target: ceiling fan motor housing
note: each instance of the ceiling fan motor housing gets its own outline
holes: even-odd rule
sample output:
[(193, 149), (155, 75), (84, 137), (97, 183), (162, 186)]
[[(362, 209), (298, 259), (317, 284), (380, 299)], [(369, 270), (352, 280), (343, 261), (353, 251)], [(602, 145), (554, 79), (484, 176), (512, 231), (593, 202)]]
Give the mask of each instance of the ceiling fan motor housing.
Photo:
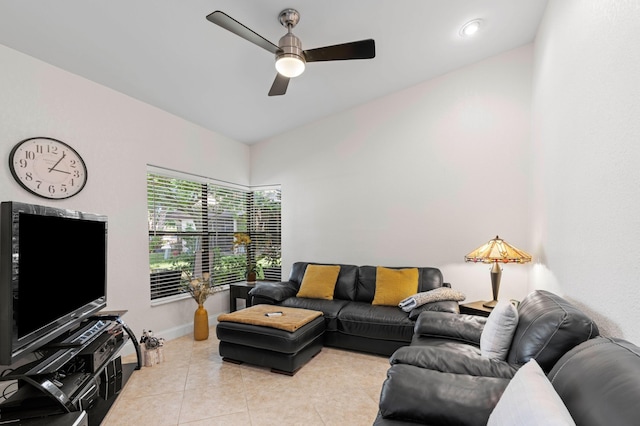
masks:
[(288, 30), (287, 34), (282, 37), (279, 41), (279, 47), (282, 51), (282, 53), (278, 52), (276, 59), (277, 60), (281, 58), (288, 57), (294, 58), (306, 62), (304, 56), (300, 39), (294, 35), (291, 31), (298, 23), (300, 19), (299, 13), (294, 9), (285, 9), (280, 13), (279, 18), (280, 23)]
[(303, 61), (305, 61), (302, 47), (300, 39), (291, 33), (288, 33), (279, 40), (279, 46), (283, 53), (277, 53), (277, 59), (284, 57), (294, 57), (298, 58)]
[[(301, 74), (304, 70), (305, 59), (300, 40), (293, 34), (289, 32), (280, 39), (279, 44), (280, 51), (276, 55), (276, 69), (282, 74), (288, 77), (294, 77)], [(293, 66), (298, 70), (292, 73), (294, 74), (284, 72), (280, 68), (281, 60), (283, 63), (290, 62), (290, 67)]]

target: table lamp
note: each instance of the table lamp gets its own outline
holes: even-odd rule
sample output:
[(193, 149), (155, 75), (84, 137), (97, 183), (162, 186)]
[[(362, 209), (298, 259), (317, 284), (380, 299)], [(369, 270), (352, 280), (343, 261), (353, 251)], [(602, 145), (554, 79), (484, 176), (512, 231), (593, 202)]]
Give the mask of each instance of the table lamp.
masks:
[(492, 308), (496, 306), (499, 289), (502, 270), (498, 263), (524, 263), (532, 261), (531, 255), (513, 246), (496, 236), (496, 237), (465, 256), (465, 262), (473, 262), (492, 263), (491, 272), (491, 280), (492, 284), (493, 300), (483, 304), (484, 307)]

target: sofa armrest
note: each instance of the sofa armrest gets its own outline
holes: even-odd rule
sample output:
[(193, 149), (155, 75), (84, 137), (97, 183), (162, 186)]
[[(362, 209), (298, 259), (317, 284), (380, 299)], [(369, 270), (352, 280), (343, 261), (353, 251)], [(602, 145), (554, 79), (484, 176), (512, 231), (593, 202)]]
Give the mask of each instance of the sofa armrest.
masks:
[(463, 314), (454, 314), (445, 312), (431, 311), (424, 311), (418, 317), (414, 329), (414, 334), (422, 336), (431, 337), (446, 338), (473, 344), (478, 346), (484, 326), (488, 318), (479, 316)]
[(394, 352), (389, 360), (391, 365), (404, 364), (446, 373), (475, 376), (511, 379), (520, 366), (512, 365), (504, 361), (482, 356), (477, 348), (455, 342), (446, 342), (439, 340), (432, 345), (415, 345), (401, 347)]
[(383, 385), (380, 398), (380, 415), (385, 419), (394, 419), (417, 422), (423, 424), (459, 424), (485, 426), (491, 412), (497, 403), (508, 383), (509, 379), (450, 374), (403, 364), (392, 366), (387, 373), (387, 378)]
[(253, 300), (263, 301), (278, 304), (287, 298), (295, 296), (298, 290), (294, 283), (288, 282), (264, 282), (256, 284), (254, 288), (249, 291), (249, 294)]
[(409, 316), (410, 320), (416, 320), (422, 312), (429, 311), (445, 312), (459, 314), (459, 306), (458, 302), (454, 301), (438, 301), (436, 302), (427, 303), (418, 307), (410, 311)]

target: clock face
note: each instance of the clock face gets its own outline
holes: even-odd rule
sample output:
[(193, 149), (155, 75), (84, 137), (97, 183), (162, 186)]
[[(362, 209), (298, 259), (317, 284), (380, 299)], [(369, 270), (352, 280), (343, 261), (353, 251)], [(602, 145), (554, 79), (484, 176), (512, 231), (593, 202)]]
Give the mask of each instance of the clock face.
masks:
[(78, 153), (68, 145), (58, 140), (45, 137), (35, 137), (20, 142), (10, 151), (9, 164), (12, 175), (20, 185), (33, 194), (50, 199), (61, 199), (68, 198), (80, 192), (85, 186), (87, 179), (87, 170), (84, 162)]

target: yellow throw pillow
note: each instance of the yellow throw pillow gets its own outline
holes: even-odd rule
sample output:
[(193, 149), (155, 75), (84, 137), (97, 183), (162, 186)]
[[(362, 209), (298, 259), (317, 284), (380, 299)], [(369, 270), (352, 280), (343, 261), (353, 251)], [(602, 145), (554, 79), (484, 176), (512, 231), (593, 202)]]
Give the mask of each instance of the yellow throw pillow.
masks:
[(340, 265), (310, 265), (307, 266), (297, 297), (332, 300), (336, 283), (340, 270)]
[(404, 269), (393, 269), (382, 267), (377, 267), (376, 274), (376, 285), (375, 294), (371, 305), (376, 305), (397, 306), (401, 300), (416, 294), (418, 288), (418, 268)]

